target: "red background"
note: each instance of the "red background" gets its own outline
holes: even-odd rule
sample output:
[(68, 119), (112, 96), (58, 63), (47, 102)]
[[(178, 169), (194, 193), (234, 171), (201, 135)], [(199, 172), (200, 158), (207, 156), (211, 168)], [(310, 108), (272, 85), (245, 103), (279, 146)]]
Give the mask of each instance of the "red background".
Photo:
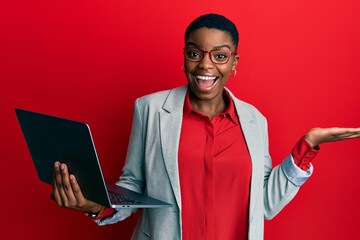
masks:
[[(98, 227), (80, 213), (59, 208), (48, 198), (52, 188), (38, 180), (28, 151), (14, 113), (15, 106), (87, 122), (91, 125), (106, 180), (116, 181), (123, 166), (132, 117), (132, 106), (134, 99), (144, 94), (185, 84), (186, 80), (181, 70), (182, 64), (183, 33), (188, 23), (200, 14), (214, 12), (226, 15), (237, 24), (241, 37), (239, 51), (241, 56), (237, 76), (228, 83), (228, 87), (240, 98), (257, 106), (267, 117), (269, 122), (270, 148), (274, 164), (278, 164), (290, 151), (294, 143), (311, 127), (347, 126), (356, 127), (360, 125), (359, 102), (360, 78), (360, 30), (360, 2), (356, 0), (302, 0), (244, 1), (184, 0), (179, 2), (158, 0), (140, 1), (63, 0), (59, 1), (37, 0), (1, 0), (0, 5), (0, 105), (1, 198), (0, 239), (129, 239), (137, 216), (112, 226)], [(359, 139), (341, 142), (325, 144), (314, 163), (315, 169), (313, 176), (302, 188), (296, 198), (272, 221), (265, 221), (265, 239), (360, 239), (358, 216), (360, 212), (359, 197), (360, 185), (358, 181)]]

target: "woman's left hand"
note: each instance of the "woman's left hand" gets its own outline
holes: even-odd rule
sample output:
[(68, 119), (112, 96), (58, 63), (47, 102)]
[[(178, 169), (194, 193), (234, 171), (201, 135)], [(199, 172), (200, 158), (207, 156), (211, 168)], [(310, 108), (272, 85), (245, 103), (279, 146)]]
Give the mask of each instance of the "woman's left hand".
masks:
[(336, 127), (332, 128), (314, 128), (309, 131), (305, 136), (306, 141), (312, 146), (310, 147), (314, 147), (322, 143), (329, 142), (331, 142), (343, 140), (356, 138), (360, 138), (360, 128), (339, 128)]

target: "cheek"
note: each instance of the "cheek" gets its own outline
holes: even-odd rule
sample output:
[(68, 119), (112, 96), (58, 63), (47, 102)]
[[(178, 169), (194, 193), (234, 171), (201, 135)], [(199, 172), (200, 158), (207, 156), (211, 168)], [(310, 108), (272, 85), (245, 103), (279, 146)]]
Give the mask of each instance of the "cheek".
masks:
[(192, 63), (184, 63), (184, 72), (189, 82), (191, 79), (192, 73), (195, 71), (196, 67), (196, 65)]
[(219, 66), (218, 70), (219, 72), (223, 77), (224, 78), (230, 77), (229, 76), (232, 70), (232, 66), (230, 64), (229, 66), (225, 66), (220, 68)]
[(184, 73), (186, 77), (187, 81), (188, 83), (189, 81), (189, 83), (193, 81), (191, 71), (190, 69), (189, 71), (189, 67), (185, 66), (184, 67)]
[(197, 66), (194, 62), (184, 61), (184, 67), (186, 72), (188, 72), (194, 70), (196, 67)]

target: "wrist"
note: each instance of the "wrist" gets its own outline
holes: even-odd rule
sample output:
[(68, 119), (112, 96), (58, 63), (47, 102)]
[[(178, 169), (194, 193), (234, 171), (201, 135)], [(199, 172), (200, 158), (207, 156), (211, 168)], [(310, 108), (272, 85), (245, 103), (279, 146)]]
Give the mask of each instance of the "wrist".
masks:
[(304, 137), (305, 141), (309, 144), (311, 148), (313, 148), (319, 144), (315, 142), (311, 139), (313, 139), (310, 135), (310, 133), (307, 133)]
[(85, 215), (89, 217), (95, 219), (93, 218), (97, 218), (102, 215), (103, 211), (104, 211), (105, 207), (101, 205), (99, 205), (99, 208), (93, 211), (87, 212), (85, 212)]

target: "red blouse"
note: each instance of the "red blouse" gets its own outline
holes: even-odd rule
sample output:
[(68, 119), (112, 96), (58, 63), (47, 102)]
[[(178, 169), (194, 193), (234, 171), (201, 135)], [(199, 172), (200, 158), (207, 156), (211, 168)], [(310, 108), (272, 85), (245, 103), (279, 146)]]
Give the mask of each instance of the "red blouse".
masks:
[(185, 101), (178, 156), (179, 156), (179, 170), (182, 206), (182, 227), (184, 240), (241, 239), (246, 239), (248, 230), (248, 213), (251, 173), (251, 161), (233, 103), (228, 96), (228, 106), (225, 112), (217, 115), (211, 120), (206, 116), (193, 110), (188, 95)]
[[(226, 92), (225, 96), (228, 106), (224, 113), (219, 114), (211, 120), (207, 116), (193, 110), (187, 93), (185, 100), (178, 155), (179, 173), (181, 190), (182, 212), (182, 222), (183, 240), (231, 240), (248, 239), (248, 219), (249, 199), (252, 167), (250, 157), (233, 103), (230, 97)], [(305, 171), (309, 169), (311, 160), (315, 157), (318, 148), (312, 149), (302, 136), (291, 152), (296, 165)]]

